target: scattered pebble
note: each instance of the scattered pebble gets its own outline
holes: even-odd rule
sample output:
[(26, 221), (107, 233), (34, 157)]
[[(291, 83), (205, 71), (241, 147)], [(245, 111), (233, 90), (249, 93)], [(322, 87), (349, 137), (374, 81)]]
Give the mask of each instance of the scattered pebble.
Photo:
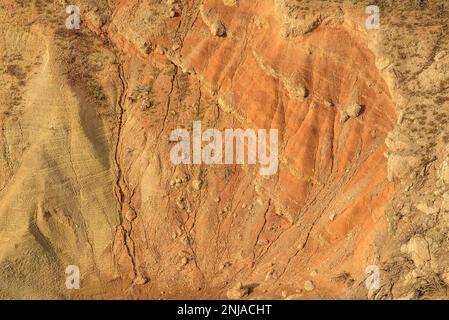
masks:
[(304, 285), (304, 289), (307, 291), (309, 291), (309, 292), (314, 290), (315, 288), (315, 286), (313, 282), (309, 280), (305, 281)]
[(355, 118), (359, 116), (362, 110), (362, 108), (359, 104), (355, 103), (353, 103), (347, 107), (346, 110), (347, 115), (352, 118)]

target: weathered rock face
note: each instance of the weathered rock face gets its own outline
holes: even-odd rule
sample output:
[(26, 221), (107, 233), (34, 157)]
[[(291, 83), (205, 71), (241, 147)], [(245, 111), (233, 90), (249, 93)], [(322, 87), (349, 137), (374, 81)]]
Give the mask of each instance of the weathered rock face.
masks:
[[(444, 88), (448, 57), (440, 47), (430, 54), (432, 61), (415, 61), (414, 75), (405, 86), (392, 76), (409, 66), (395, 64), (399, 48), (392, 44), (402, 31), (399, 27), (369, 31), (365, 30), (366, 4), (282, 1), (93, 1), (81, 0), (79, 4), (82, 19), (81, 30), (65, 29), (65, 10), (59, 3), (28, 3), (14, 15), (15, 1), (6, 1), (0, 19), (7, 31), (0, 41), (0, 49), (5, 48), (5, 71), (1, 79), (12, 88), (0, 92), (7, 104), (3, 107), (0, 164), (0, 273), (8, 280), (0, 286), (1, 297), (144, 298), (282, 298), (285, 292), (305, 290), (300, 297), (367, 297), (368, 291), (363, 287), (367, 265), (383, 266), (391, 255), (404, 261), (402, 273), (386, 273), (381, 291), (369, 297), (399, 297), (409, 293), (408, 286), (417, 286), (409, 272), (412, 266), (430, 278), (429, 270), (444, 269), (444, 260), (434, 266), (436, 241), (430, 234), (409, 234), (395, 212), (400, 204), (415, 210), (417, 204), (405, 197), (405, 179), (418, 183), (417, 172), (423, 167), (421, 189), (430, 170), (428, 156), (438, 154), (439, 144), (426, 154), (433, 137), (444, 133), (444, 127), (417, 141), (409, 119), (428, 121), (403, 111), (398, 122), (395, 114), (413, 101), (422, 101), (431, 83), (430, 69)], [(261, 176), (258, 165), (175, 165), (170, 159), (172, 130), (185, 128), (191, 131), (194, 120), (206, 128), (279, 129), (279, 168), (274, 176)], [(80, 266), (81, 290), (66, 290), (66, 266)], [(399, 15), (430, 14), (434, 9), (395, 8), (382, 22), (391, 25)], [(444, 162), (433, 174), (447, 186)], [(427, 213), (429, 229), (438, 213)], [(406, 91), (410, 88), (424, 93), (417, 98)], [(434, 28), (448, 22), (439, 16)], [(388, 231), (391, 226), (399, 227), (399, 235)], [(416, 227), (422, 217), (416, 217), (410, 223)], [(448, 103), (442, 96), (440, 113)], [(438, 38), (439, 46), (448, 43)]]

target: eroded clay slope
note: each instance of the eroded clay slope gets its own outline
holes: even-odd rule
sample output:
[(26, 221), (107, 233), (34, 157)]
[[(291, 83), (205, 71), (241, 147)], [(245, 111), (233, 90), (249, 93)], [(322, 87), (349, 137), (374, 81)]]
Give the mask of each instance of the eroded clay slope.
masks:
[[(84, 1), (78, 2), (83, 17), (80, 31), (65, 30), (63, 3), (26, 2), (16, 17), (8, 10), (0, 17), (7, 31), (0, 45), (22, 58), (4, 68), (3, 82), (23, 81), (19, 90), (2, 91), (4, 98), (18, 97), (2, 115), (2, 147), (0, 184), (1, 271), (9, 280), (1, 291), (4, 297), (141, 298), (224, 298), (237, 296), (255, 298), (373, 298), (416, 297), (437, 292), (409, 280), (411, 270), (435, 281), (439, 295), (444, 288), (445, 254), (431, 251), (426, 261), (417, 261), (416, 247), (426, 246), (432, 234), (441, 239), (445, 229), (434, 230), (444, 217), (426, 203), (429, 227), (418, 232), (422, 217), (416, 213), (407, 221), (397, 218), (397, 212), (423, 202), (420, 190), (436, 191), (431, 185), (434, 173), (427, 157), (444, 160), (444, 111), (448, 104), (443, 92), (447, 84), (447, 43), (442, 32), (422, 44), (419, 52), (408, 49), (414, 37), (428, 33), (419, 26), (397, 23), (405, 16), (413, 22), (424, 15), (433, 29), (441, 31), (448, 20), (438, 12), (448, 9), (435, 2), (426, 7), (382, 5), (382, 29), (366, 31), (366, 4), (266, 0), (262, 1)], [(256, 165), (174, 165), (170, 160), (170, 131), (179, 128), (192, 129), (192, 122), (200, 119), (204, 128), (280, 129), (279, 170), (275, 176), (261, 176)], [(82, 272), (82, 289), (75, 292), (64, 289), (65, 266), (78, 264)], [(367, 265), (380, 265), (383, 277), (381, 291), (368, 292), (364, 284)], [(417, 118), (413, 109), (428, 114), (433, 107), (435, 117)], [(421, 177), (412, 176), (412, 187), (403, 179), (422, 168)], [(240, 281), (248, 290), (228, 291)], [(12, 2), (3, 5), (11, 10), (17, 5)], [(415, 138), (422, 128), (427, 136)], [(30, 73), (16, 73), (23, 68)]]

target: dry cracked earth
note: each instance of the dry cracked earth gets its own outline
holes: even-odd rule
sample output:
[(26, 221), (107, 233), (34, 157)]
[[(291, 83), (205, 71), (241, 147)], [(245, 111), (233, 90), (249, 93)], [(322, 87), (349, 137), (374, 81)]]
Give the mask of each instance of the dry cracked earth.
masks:
[[(449, 3), (445, 0), (411, 1), (225, 0), (1, 0), (0, 11), (0, 299), (447, 299), (449, 284)], [(183, 128), (191, 132), (194, 121), (201, 121), (203, 128), (278, 129), (279, 167), (274, 175), (260, 175), (259, 164), (174, 164), (169, 155), (176, 142), (169, 139), (173, 130)], [(368, 5), (376, 5), (380, 11), (379, 28), (367, 28)], [(68, 265), (79, 269), (80, 289), (67, 287)], [(79, 7), (80, 28), (67, 28), (67, 22), (76, 23), (76, 11), (65, 12), (68, 4)], [(367, 286), (373, 265), (380, 284)]]

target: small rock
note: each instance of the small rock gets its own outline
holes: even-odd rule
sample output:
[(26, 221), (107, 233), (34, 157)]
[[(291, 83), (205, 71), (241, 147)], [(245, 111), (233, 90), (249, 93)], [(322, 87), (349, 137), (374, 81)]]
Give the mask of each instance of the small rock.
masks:
[(211, 34), (214, 36), (222, 37), (226, 36), (226, 29), (222, 22), (220, 21), (216, 21), (212, 23), (210, 27)]
[(135, 220), (137, 217), (137, 215), (135, 211), (133, 210), (128, 210), (125, 214), (125, 218), (129, 221), (131, 222)]
[(349, 117), (354, 118), (358, 117), (360, 114), (362, 110), (362, 108), (359, 104), (355, 103), (353, 103), (346, 108), (346, 113), (347, 113)]
[(181, 266), (184, 266), (188, 264), (189, 263), (189, 259), (187, 257), (183, 257), (181, 260)]
[(308, 92), (307, 88), (305, 88), (302, 84), (296, 83), (294, 83), (290, 81), (286, 81), (284, 84), (289, 94), (296, 98), (300, 98), (302, 99), (307, 97), (309, 93)]
[(202, 181), (200, 180), (194, 179), (196, 180), (192, 180), (192, 187), (195, 191), (199, 191), (201, 189), (202, 185)]
[(138, 275), (134, 280), (134, 284), (137, 285), (143, 285), (149, 282), (149, 279), (147, 277), (140, 275)]
[(274, 270), (269, 270), (271, 271), (268, 271), (265, 277), (265, 280), (269, 280), (273, 278), (274, 272)]
[(327, 100), (325, 100), (324, 103), (325, 107), (328, 107), (329, 108), (333, 106), (332, 102), (331, 102)]
[(425, 238), (419, 235), (415, 235), (410, 239), (408, 243), (401, 246), (401, 251), (409, 255), (417, 267), (420, 268), (427, 264), (431, 258), (428, 243)]
[(419, 203), (421, 204), (416, 205), (416, 208), (421, 211), (429, 215), (434, 215), (438, 214), (440, 210), (438, 207), (434, 206), (428, 206), (428, 205), (424, 203)]
[(304, 284), (304, 288), (306, 291), (310, 291), (309, 292), (314, 290), (315, 288), (315, 286), (312, 281), (308, 280), (307, 281), (306, 280)]
[(142, 111), (146, 111), (154, 107), (154, 102), (151, 100), (147, 99), (142, 102), (141, 109)]

